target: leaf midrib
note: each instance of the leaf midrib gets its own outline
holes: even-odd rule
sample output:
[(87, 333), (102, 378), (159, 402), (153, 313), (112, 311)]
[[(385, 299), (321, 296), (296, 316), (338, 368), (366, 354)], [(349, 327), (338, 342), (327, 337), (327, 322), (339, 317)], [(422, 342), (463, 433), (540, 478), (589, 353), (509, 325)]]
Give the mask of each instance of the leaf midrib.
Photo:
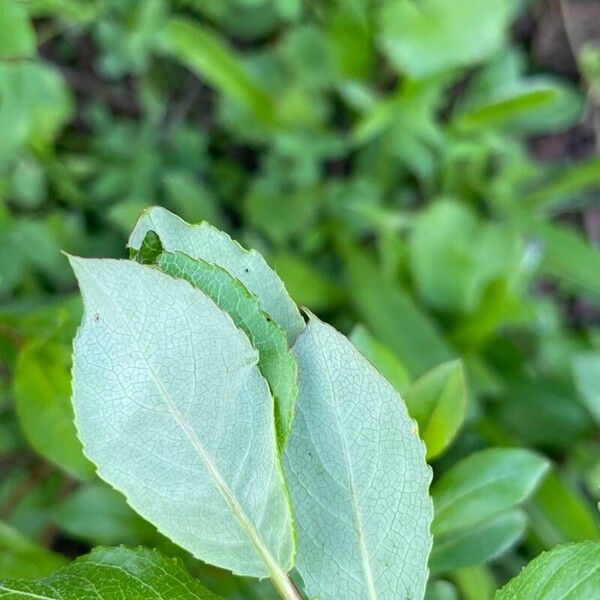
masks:
[(352, 461), (348, 450), (348, 446), (345, 434), (341, 424), (341, 419), (334, 389), (334, 385), (329, 366), (329, 363), (325, 354), (323, 346), (320, 341), (316, 341), (317, 345), (323, 359), (324, 369), (329, 387), (336, 424), (342, 444), (343, 456), (346, 467), (349, 490), (359, 547), (365, 580), (368, 590), (368, 596), (370, 600), (377, 600), (377, 593), (376, 593), (370, 561), (366, 546), (362, 521), (362, 514), (357, 499), (357, 495), (356, 486), (354, 481)]

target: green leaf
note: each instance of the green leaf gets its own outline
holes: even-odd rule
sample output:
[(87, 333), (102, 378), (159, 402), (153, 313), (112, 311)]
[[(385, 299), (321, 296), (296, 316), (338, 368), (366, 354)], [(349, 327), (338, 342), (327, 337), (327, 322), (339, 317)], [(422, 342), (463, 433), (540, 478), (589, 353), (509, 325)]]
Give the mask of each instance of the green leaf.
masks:
[(507, 276), (521, 259), (521, 244), (512, 232), (497, 224), (483, 223), (469, 207), (453, 200), (442, 200), (429, 206), (416, 217), (411, 237), (410, 263), (418, 292), (430, 305), (440, 310), (470, 314), (480, 306), (486, 289), (494, 280)]
[(251, 110), (257, 118), (266, 124), (274, 124), (273, 106), (270, 98), (251, 77), (242, 64), (240, 60), (219, 36), (216, 32), (188, 19), (176, 17), (169, 20), (165, 34), (168, 51), (198, 75), (220, 91)]
[(73, 409), (71, 403), (71, 351), (68, 347), (52, 342), (42, 342), (34, 341), (23, 348), (17, 361), (13, 384), (15, 405), (20, 424), (28, 441), (37, 452), (72, 475), (78, 478), (90, 478), (94, 472), (94, 466), (84, 457), (73, 421)]
[(418, 376), (441, 363), (453, 358), (454, 352), (447, 343), (437, 325), (412, 298), (400, 283), (387, 279), (364, 254), (356, 250), (347, 248), (343, 254), (351, 301), (361, 317), (376, 337), (391, 349), (406, 366), (411, 376)]
[[(244, 285), (219, 266), (179, 253), (162, 253), (156, 260), (157, 267), (168, 275), (188, 281), (207, 295), (223, 310), (231, 316), (235, 324), (247, 334), (254, 348), (258, 349), (259, 357), (258, 367), (269, 384), (275, 400), (276, 414), (276, 423), (280, 447), (284, 446), (290, 431), (298, 389), (296, 361), (288, 346), (285, 331), (261, 310), (259, 300), (246, 289)], [(144, 249), (143, 245), (140, 255)]]
[(495, 594), (494, 600), (590, 600), (597, 597), (600, 586), (600, 542), (587, 542), (583, 543), (558, 546), (549, 552), (543, 553), (526, 566), (521, 573)]
[(540, 549), (546, 549), (565, 542), (579, 542), (594, 539), (600, 539), (600, 531), (598, 527), (597, 510), (589, 504), (588, 500), (579, 489), (575, 489), (555, 473), (550, 473), (546, 478), (533, 498), (528, 504), (528, 513), (530, 518), (532, 534)]
[(357, 325), (353, 330), (350, 336), (350, 340), (357, 348), (378, 370), (394, 387), (401, 395), (409, 388), (410, 382), (410, 376), (406, 368), (394, 353), (386, 346), (380, 342), (362, 325)]
[(219, 599), (196, 580), (190, 576), (181, 564), (173, 559), (167, 559), (155, 550), (140, 548), (135, 550), (120, 548), (98, 548), (45, 578), (32, 581), (12, 579), (0, 580), (0, 597), (9, 600), (26, 599), (53, 600), (58, 598), (65, 600), (146, 600), (150, 598), (158, 600), (216, 600)]
[(36, 53), (36, 41), (35, 32), (30, 22), (26, 7), (20, 3), (13, 0), (4, 0), (0, 5), (0, 60), (8, 58), (11, 59), (27, 59)]
[(588, 409), (595, 419), (597, 424), (600, 425), (600, 352), (587, 352), (576, 355), (573, 359), (573, 372), (575, 384), (580, 396)]
[[(21, 578), (26, 579), (45, 576), (63, 565), (67, 561), (61, 555), (45, 549), (23, 535), (18, 531), (0, 520), (0, 577)], [(0, 588), (0, 597), (6, 597), (2, 594)]]
[(0, 130), (4, 133), (0, 137), (0, 163), (14, 156), (14, 152), (27, 142), (35, 146), (39, 146), (50, 142), (69, 117), (71, 112), (71, 99), (61, 79), (53, 68), (34, 62), (0, 62)]
[(342, 288), (334, 283), (326, 274), (322, 273), (313, 265), (296, 255), (284, 253), (272, 256), (269, 261), (284, 282), (292, 297), (298, 304), (308, 307), (312, 310), (324, 310), (333, 308), (341, 303), (344, 299), (344, 293)]
[(262, 309), (279, 325), (286, 330), (290, 346), (304, 327), (304, 322), (296, 306), (285, 290), (283, 283), (258, 252), (245, 250), (225, 233), (204, 222), (197, 225), (189, 225), (175, 215), (160, 207), (154, 207), (145, 211), (140, 218), (127, 244), (135, 250), (139, 249), (147, 232), (151, 229), (157, 233), (166, 252), (181, 252), (193, 258), (219, 265), (241, 282), (252, 293), (258, 297)]
[(460, 461), (441, 477), (432, 488), (432, 494), (435, 510), (435, 517), (432, 527), (432, 533), (437, 536), (457, 531), (483, 521), (522, 502), (531, 494), (549, 467), (548, 461), (530, 451), (522, 449), (499, 448), (480, 451)]
[(542, 187), (537, 189), (521, 201), (532, 208), (548, 210), (559, 207), (577, 195), (587, 191), (591, 188), (600, 185), (600, 158), (594, 158), (585, 162), (568, 166), (552, 180)]
[(434, 535), (434, 544), (429, 563), (430, 571), (435, 575), (451, 572), (464, 567), (482, 564), (504, 553), (520, 539), (525, 531), (527, 522), (525, 516), (519, 508), (503, 512), (472, 526), (444, 535)]
[(557, 279), (571, 289), (583, 292), (594, 297), (600, 297), (600, 250), (591, 245), (580, 233), (575, 230), (545, 222), (538, 221), (525, 217), (521, 224), (525, 231), (539, 240), (543, 254), (542, 273), (546, 275)]
[(453, 440), (461, 426), (464, 418), (467, 399), (466, 387), (462, 363), (458, 361), (451, 361), (442, 364), (422, 376), (410, 386), (405, 396), (407, 406), (410, 414), (418, 422), (420, 434), (427, 447), (427, 458), (434, 458), (443, 452)]
[(152, 540), (157, 537), (155, 529), (138, 515), (128, 505), (124, 497), (109, 486), (99, 481), (95, 481), (78, 489), (60, 504), (56, 507), (55, 520), (61, 529), (75, 539), (85, 541), (93, 545), (101, 544), (109, 545), (123, 543), (129, 543), (134, 544)]
[(129, 261), (72, 259), (71, 263), (83, 292), (85, 315), (74, 344), (73, 397), (77, 425), (87, 456), (97, 464), (99, 475), (126, 496), (130, 505), (164, 534), (202, 560), (244, 575), (281, 577), (292, 565), (294, 548), (290, 509), (277, 453), (272, 397), (257, 367), (258, 355), (245, 335), (213, 301), (185, 281), (173, 279), (155, 269)]
[(485, 104), (471, 108), (457, 116), (457, 125), (464, 127), (481, 127), (500, 124), (538, 109), (552, 103), (558, 95), (557, 89), (551, 87), (544, 89), (518, 89), (507, 97), (494, 100)]
[(433, 508), (428, 493), (431, 471), (425, 462), (424, 448), (397, 392), (365, 359), (344, 336), (311, 315), (307, 326), (293, 347), (298, 363), (300, 392), (294, 424), (284, 459), (296, 521), (298, 547), (297, 568), (305, 583), (307, 594), (324, 600), (344, 598), (396, 599), (400, 597), (422, 598), (427, 578), (427, 560), (431, 543), (429, 528)]
[(390, 61), (402, 72), (413, 78), (421, 78), (442, 71), (483, 61), (502, 46), (510, 14), (510, 3), (503, 0), (489, 0), (483, 3), (478, 0), (429, 0), (418, 2), (411, 0), (386, 0), (380, 14), (381, 44)]

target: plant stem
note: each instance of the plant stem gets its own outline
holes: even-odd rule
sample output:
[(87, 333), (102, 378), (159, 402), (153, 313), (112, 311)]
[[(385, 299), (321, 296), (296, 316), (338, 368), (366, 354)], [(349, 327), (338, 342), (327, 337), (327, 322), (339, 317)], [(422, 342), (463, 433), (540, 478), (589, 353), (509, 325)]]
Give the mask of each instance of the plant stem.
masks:
[(275, 571), (271, 571), (271, 580), (273, 585), (283, 600), (303, 600), (302, 597), (287, 574), (279, 569)]

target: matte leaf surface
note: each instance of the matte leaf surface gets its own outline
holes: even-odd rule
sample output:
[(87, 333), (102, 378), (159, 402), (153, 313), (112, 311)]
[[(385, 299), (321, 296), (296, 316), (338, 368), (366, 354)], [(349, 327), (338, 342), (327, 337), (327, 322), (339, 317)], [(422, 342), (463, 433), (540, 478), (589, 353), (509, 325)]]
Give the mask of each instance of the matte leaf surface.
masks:
[(548, 462), (532, 452), (522, 449), (487, 449), (472, 455), (458, 463), (442, 476), (431, 489), (435, 508), (435, 518), (432, 528), (434, 534), (439, 535), (459, 530), (484, 520), (523, 501), (534, 489), (548, 468)]
[(431, 545), (429, 527), (432, 517), (432, 507), (428, 492), (431, 473), (425, 462), (425, 448), (416, 434), (416, 428), (398, 394), (342, 334), (313, 316), (293, 348), (298, 362), (300, 393), (293, 427), (284, 459), (296, 520), (298, 543), (297, 569), (303, 577), (308, 595), (327, 600), (422, 598), (427, 578), (427, 559)]
[(94, 466), (83, 456), (81, 444), (77, 437), (73, 419), (73, 411), (70, 400), (71, 390), (70, 374), (71, 358), (70, 348), (53, 342), (36, 342), (28, 345), (20, 353), (15, 374), (14, 385), (15, 404), (21, 427), (32, 446), (43, 456), (77, 478), (85, 479), (93, 476)]
[(135, 550), (120, 548), (99, 548), (45, 578), (31, 581), (25, 580), (0, 580), (0, 598), (7, 600), (28, 599), (47, 600), (218, 600), (218, 597), (205, 588), (200, 582), (191, 577), (179, 562), (166, 558), (156, 551), (142, 548)]
[(591, 600), (598, 597), (600, 589), (600, 541), (582, 543), (559, 546), (549, 552), (543, 553), (526, 566), (521, 573), (512, 580), (494, 596), (494, 600)]
[(257, 366), (258, 356), (245, 335), (213, 301), (185, 281), (173, 279), (154, 268), (127, 261), (70, 258), (84, 297), (85, 312), (82, 325), (75, 340), (74, 404), (78, 429), (88, 457), (98, 465), (99, 474), (127, 497), (132, 507), (161, 531), (197, 557), (240, 574), (263, 577), (291, 567), (294, 548), (290, 510), (277, 453), (272, 396)]
[(247, 289), (258, 297), (262, 308), (274, 321), (285, 329), (291, 345), (305, 325), (295, 304), (286, 291), (282, 281), (258, 252), (245, 250), (225, 233), (204, 222), (197, 225), (190, 225), (166, 209), (154, 206), (143, 213), (130, 237), (128, 245), (136, 251), (140, 248), (147, 232), (152, 230), (157, 233), (165, 250), (171, 252), (181, 252), (195, 258), (219, 265), (244, 284)]
[(434, 535), (434, 543), (429, 562), (429, 566), (433, 575), (451, 572), (464, 567), (482, 564), (504, 553), (520, 539), (524, 533), (527, 525), (527, 520), (523, 512), (519, 509), (512, 509), (498, 514), (474, 525), (443, 535)]
[(438, 366), (421, 377), (410, 387), (405, 396), (409, 412), (419, 425), (421, 435), (427, 447), (427, 457), (432, 458), (442, 453), (455, 437), (463, 421), (466, 407), (467, 395), (462, 365), (461, 361), (449, 361)]
[(166, 253), (160, 255), (155, 263), (163, 272), (174, 277), (184, 279), (213, 299), (217, 305), (231, 316), (235, 324), (246, 333), (259, 354), (259, 369), (269, 384), (275, 398), (276, 406), (276, 425), (281, 446), (285, 442), (290, 430), (297, 393), (297, 371), (295, 358), (288, 346), (285, 331), (270, 319), (268, 315), (262, 311), (258, 299), (245, 288), (243, 284), (234, 278), (220, 266), (189, 257), (183, 253)]

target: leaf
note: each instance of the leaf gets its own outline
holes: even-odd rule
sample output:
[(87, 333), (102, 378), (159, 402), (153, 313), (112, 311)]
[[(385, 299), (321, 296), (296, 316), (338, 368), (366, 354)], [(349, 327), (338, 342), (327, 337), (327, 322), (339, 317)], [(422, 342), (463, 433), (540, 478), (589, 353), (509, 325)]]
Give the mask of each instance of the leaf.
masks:
[(433, 534), (437, 536), (454, 532), (483, 521), (520, 503), (530, 495), (550, 466), (546, 460), (527, 450), (506, 448), (494, 448), (480, 451), (460, 461), (441, 477), (432, 488), (432, 494), (435, 510), (435, 518), (432, 527)]
[(165, 34), (168, 51), (198, 75), (220, 91), (248, 108), (265, 124), (274, 124), (273, 106), (270, 98), (249, 75), (240, 60), (219, 36), (218, 34), (196, 22), (183, 18), (176, 17), (169, 20)]
[(353, 330), (350, 336), (350, 340), (367, 359), (394, 387), (401, 395), (409, 388), (410, 382), (410, 376), (404, 365), (390, 349), (379, 341), (362, 325), (357, 325)]
[[(0, 520), (0, 577), (22, 578), (26, 579), (45, 576), (66, 563), (64, 557), (40, 546), (23, 535), (18, 531)], [(0, 588), (0, 597), (6, 597), (2, 594)]]
[(539, 89), (518, 89), (506, 97), (492, 100), (491, 102), (471, 108), (457, 116), (457, 125), (476, 128), (500, 124), (533, 111), (552, 103), (558, 95), (557, 89), (551, 87)]
[(557, 279), (566, 285), (568, 289), (572, 289), (583, 292), (595, 298), (600, 297), (600, 250), (589, 243), (584, 236), (572, 229), (555, 225), (547, 222), (543, 222), (524, 217), (526, 219), (521, 221), (521, 225), (528, 234), (535, 237), (540, 242), (543, 256), (543, 260), (541, 269), (543, 274)]
[(245, 335), (233, 323), (230, 317), (192, 285), (131, 261), (72, 259), (71, 263), (83, 292), (85, 315), (74, 344), (73, 395), (77, 427), (87, 456), (98, 465), (98, 474), (126, 496), (130, 505), (164, 534), (202, 560), (241, 574), (259, 577), (280, 575), (292, 566), (294, 547), (290, 510), (277, 453), (272, 397), (257, 367), (258, 356)]
[(52, 142), (53, 138), (70, 116), (71, 110), (71, 98), (61, 79), (54, 69), (33, 61), (12, 63), (0, 61), (0, 130), (4, 133), (0, 138), (0, 165), (7, 159), (12, 159), (16, 151), (27, 142), (36, 147)]
[(73, 421), (73, 409), (71, 403), (71, 384), (70, 380), (71, 358), (70, 348), (53, 342), (44, 342), (34, 341), (23, 348), (17, 361), (13, 384), (15, 406), (20, 424), (27, 439), (33, 448), (43, 456), (75, 477), (83, 479), (91, 477), (94, 473), (94, 467), (83, 455), (81, 443), (78, 439)]
[(521, 573), (514, 578), (504, 587), (495, 594), (494, 600), (590, 600), (597, 597), (600, 586), (600, 542), (589, 542), (570, 544), (556, 547), (552, 551), (541, 554), (525, 567)]
[(453, 358), (454, 352), (447, 343), (437, 325), (410, 296), (400, 283), (388, 280), (364, 254), (354, 249), (347, 248), (343, 254), (351, 301), (361, 317), (376, 337), (391, 349), (406, 366), (412, 376), (418, 376), (441, 363)]
[(204, 222), (197, 225), (189, 225), (175, 215), (160, 207), (152, 207), (143, 213), (130, 237), (128, 245), (135, 250), (139, 249), (147, 232), (151, 229), (157, 233), (166, 252), (181, 252), (193, 258), (216, 264), (228, 271), (234, 278), (239, 280), (252, 293), (258, 297), (262, 309), (279, 325), (285, 329), (291, 346), (304, 326), (304, 322), (296, 306), (287, 293), (282, 282), (260, 254), (254, 250), (245, 250), (225, 233)]
[(594, 539), (600, 539), (596, 509), (589, 505), (588, 499), (577, 489), (570, 486), (555, 473), (550, 473), (544, 480), (536, 494), (528, 504), (528, 512), (531, 524), (531, 534), (538, 543), (539, 549), (546, 549), (565, 542), (579, 542)]
[(274, 256), (270, 262), (275, 270), (283, 280), (292, 297), (298, 304), (308, 307), (313, 310), (323, 310), (332, 309), (344, 301), (344, 293), (342, 288), (334, 283), (327, 275), (319, 271), (315, 266), (304, 260), (298, 255), (283, 253)]
[(451, 361), (442, 364), (422, 376), (410, 386), (405, 396), (408, 412), (418, 422), (420, 434), (427, 447), (427, 458), (433, 458), (442, 453), (453, 440), (462, 424), (465, 414), (467, 395), (462, 363), (458, 361)]
[(125, 498), (114, 489), (100, 481), (94, 481), (78, 489), (60, 504), (56, 507), (55, 520), (61, 529), (75, 539), (85, 541), (94, 545), (99, 544), (138, 543), (153, 540), (157, 537), (155, 529), (132, 510), (127, 504)]
[(155, 550), (140, 548), (135, 550), (120, 548), (98, 548), (45, 578), (32, 581), (12, 579), (0, 580), (0, 598), (11, 600), (36, 598), (40, 600), (118, 600), (147, 600), (151, 598), (159, 600), (218, 600), (218, 598), (193, 578), (189, 574), (180, 563), (172, 559), (167, 559)]
[(562, 206), (567, 201), (580, 194), (600, 185), (600, 158), (597, 157), (582, 163), (568, 166), (552, 180), (523, 199), (523, 203), (532, 208), (548, 210)]
[(35, 32), (31, 24), (25, 7), (19, 3), (9, 0), (0, 3), (0, 60), (9, 59), (27, 59), (36, 53), (36, 41)]
[(247, 290), (242, 284), (219, 266), (195, 259), (181, 253), (163, 253), (157, 257), (156, 264), (161, 271), (176, 278), (184, 279), (211, 298), (219, 307), (230, 315), (236, 325), (247, 334), (254, 348), (258, 349), (259, 357), (258, 367), (268, 383), (275, 398), (276, 424), (280, 446), (283, 447), (290, 431), (298, 389), (297, 384), (297, 368), (294, 356), (288, 347), (285, 331), (270, 319), (261, 309), (258, 299)]
[(402, 72), (413, 78), (421, 78), (442, 71), (483, 61), (502, 46), (510, 14), (509, 2), (502, 0), (489, 0), (483, 3), (478, 0), (428, 0), (421, 2), (410, 0), (387, 0), (383, 5), (379, 17), (381, 44), (390, 61)]
[(600, 352), (587, 352), (577, 354), (573, 359), (572, 365), (575, 384), (580, 396), (588, 409), (595, 419), (597, 424), (600, 425)]
[(427, 579), (426, 565), (431, 543), (429, 532), (432, 510), (428, 490), (431, 472), (424, 459), (424, 448), (400, 398), (392, 387), (365, 359), (343, 335), (310, 314), (310, 321), (294, 346), (298, 364), (300, 392), (295, 419), (284, 460), (296, 521), (298, 549), (297, 568), (305, 583), (307, 595), (325, 600), (344, 598), (396, 599), (422, 597)]
[(470, 208), (454, 200), (443, 200), (432, 204), (416, 217), (411, 237), (410, 252), (410, 264), (419, 295), (430, 305), (442, 311), (466, 314), (473, 313), (481, 304), (486, 288), (495, 280), (507, 276), (518, 264), (521, 259), (521, 244), (512, 232), (497, 224), (483, 223)]
[(438, 536), (434, 535), (434, 543), (429, 563), (432, 574), (437, 575), (450, 572), (469, 566), (482, 564), (504, 553), (520, 539), (525, 531), (527, 522), (525, 517), (520, 508), (502, 512), (486, 520), (469, 527), (447, 534)]

